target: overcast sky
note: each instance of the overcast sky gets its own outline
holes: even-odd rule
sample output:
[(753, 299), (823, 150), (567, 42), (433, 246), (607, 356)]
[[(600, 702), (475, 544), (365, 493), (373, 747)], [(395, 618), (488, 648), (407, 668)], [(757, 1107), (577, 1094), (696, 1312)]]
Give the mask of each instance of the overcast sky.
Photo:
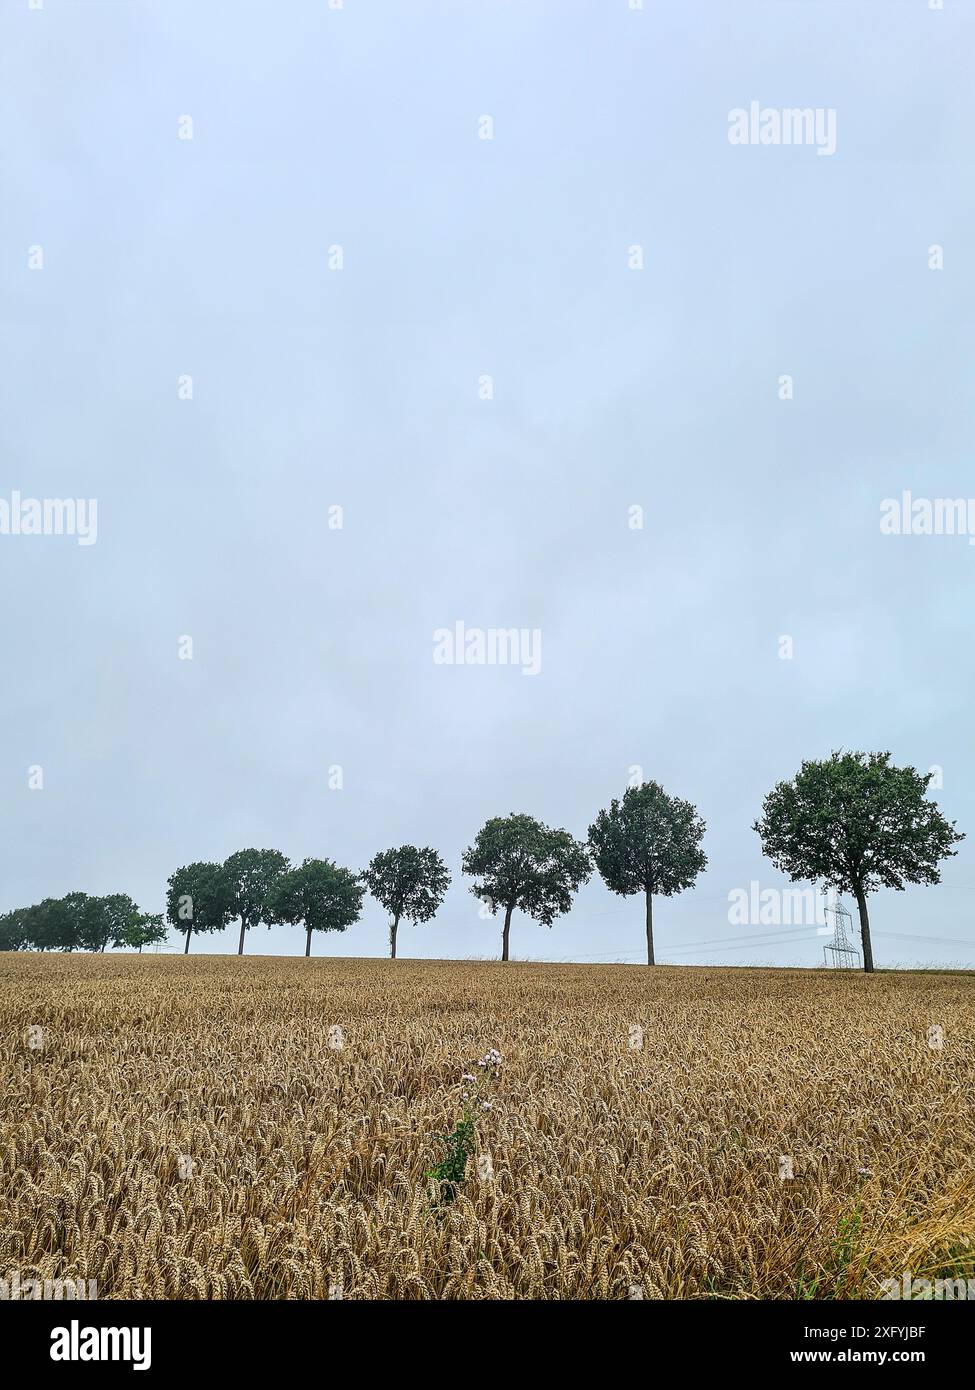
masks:
[[(207, 0), (4, 0), (0, 48), (2, 497), (97, 499), (97, 537), (0, 535), (3, 608), (1, 910), (71, 891), (125, 892), (157, 911), (174, 868), (253, 845), (363, 868), (375, 851), (405, 842), (438, 847), (455, 877), (437, 920), (399, 931), (401, 956), (497, 956), (501, 922), (481, 919), (459, 859), (485, 818), (523, 810), (579, 834), (638, 769), (701, 809), (710, 864), (695, 890), (655, 906), (659, 961), (812, 965), (823, 958), (817, 929), (730, 923), (729, 891), (783, 886), (750, 827), (771, 785), (834, 748), (890, 749), (895, 762), (942, 769), (938, 803), (968, 836), (937, 886), (877, 894), (870, 902), (876, 963), (975, 963), (975, 784), (972, 607), (975, 550), (964, 535), (882, 535), (882, 500), (974, 496), (972, 426), (973, 6), (957, 0), (763, 0), (598, 0), (344, 0), (260, 4)], [(551, 930), (515, 914), (514, 957), (641, 961), (643, 902), (610, 895), (597, 877)], [(752, 104), (835, 112), (835, 145), (731, 144), (729, 113)], [(539, 629), (541, 666), (436, 664), (434, 630)], [(346, 934), (315, 938), (315, 954), (384, 955), (387, 917), (372, 899)], [(251, 931), (248, 952), (302, 952), (300, 928)], [(191, 949), (235, 951), (236, 927)]]

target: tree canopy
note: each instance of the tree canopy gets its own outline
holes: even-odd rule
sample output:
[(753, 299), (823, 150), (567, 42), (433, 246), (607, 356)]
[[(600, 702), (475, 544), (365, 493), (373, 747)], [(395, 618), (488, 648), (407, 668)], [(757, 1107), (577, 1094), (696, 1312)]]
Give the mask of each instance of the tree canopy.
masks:
[(230, 891), (222, 864), (210, 862), (194, 862), (175, 871), (167, 882), (166, 915), (168, 922), (186, 937), (184, 953), (188, 953), (191, 935), (222, 930), (231, 919)]
[(397, 929), (401, 918), (417, 923), (430, 920), (440, 907), (450, 882), (450, 874), (436, 849), (405, 845), (375, 854), (362, 877), (369, 891), (391, 916), (390, 929), (390, 955), (395, 959)]
[(108, 946), (137, 945), (136, 930), (143, 917), (134, 901), (127, 894), (115, 894), (99, 897), (73, 891), (59, 899), (48, 898), (33, 906), (14, 910), (0, 918), (0, 949), (103, 952)]
[(126, 945), (141, 952), (144, 946), (161, 943), (166, 940), (168, 933), (162, 913), (154, 914), (140, 914), (128, 926), (123, 940), (116, 942), (117, 945)]
[(692, 886), (708, 860), (700, 846), (706, 826), (693, 804), (669, 794), (654, 780), (626, 789), (622, 801), (613, 799), (608, 809), (600, 811), (589, 830), (588, 838), (597, 869), (610, 891), (625, 896), (643, 892), (646, 902), (646, 934), (649, 965), (654, 964), (652, 901), (653, 895), (670, 896)]
[[(97, 898), (87, 898), (81, 914), (81, 943), (84, 949), (103, 952), (108, 945), (119, 946), (128, 944), (128, 937), (140, 916), (139, 906), (126, 894), (119, 893)], [(72, 896), (85, 899), (84, 893)]]
[(0, 951), (21, 951), (39, 949), (36, 938), (37, 906), (10, 910), (0, 917)]
[(227, 886), (230, 921), (238, 917), (241, 923), (238, 954), (243, 954), (245, 934), (248, 929), (263, 921), (270, 927), (273, 919), (267, 906), (268, 894), (278, 878), (290, 868), (287, 856), (276, 850), (243, 849), (232, 854), (223, 865)]
[(268, 908), (276, 921), (304, 926), (306, 933), (306, 956), (310, 956), (312, 931), (343, 931), (359, 918), (365, 887), (358, 875), (327, 860), (308, 858), (300, 866), (278, 876), (270, 892)]
[(502, 940), (502, 960), (508, 960), (510, 922), (513, 910), (517, 908), (546, 926), (551, 926), (556, 917), (569, 911), (573, 895), (591, 874), (592, 866), (587, 847), (564, 829), (551, 829), (526, 813), (515, 813), (506, 817), (489, 819), (478, 833), (473, 845), (464, 852), (462, 863), (463, 872), (477, 878), (470, 891), (487, 903), (493, 916), (501, 907), (505, 913)]
[(932, 775), (892, 765), (889, 752), (836, 752), (825, 761), (804, 761), (794, 779), (778, 783), (764, 799), (761, 818), (754, 823), (766, 856), (793, 880), (820, 881), (825, 887), (853, 893), (858, 905), (865, 971), (874, 969), (866, 898), (881, 886), (903, 891), (905, 884), (934, 884), (940, 881), (939, 861), (956, 853), (954, 846), (964, 838), (925, 795)]

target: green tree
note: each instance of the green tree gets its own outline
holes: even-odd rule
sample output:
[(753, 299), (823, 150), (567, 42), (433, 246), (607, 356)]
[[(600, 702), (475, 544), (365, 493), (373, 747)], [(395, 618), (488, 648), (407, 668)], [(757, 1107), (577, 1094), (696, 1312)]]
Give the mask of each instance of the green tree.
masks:
[(9, 911), (0, 917), (0, 951), (23, 951), (35, 949), (33, 908), (22, 908)]
[(114, 941), (115, 946), (125, 946), (142, 952), (144, 946), (163, 942), (167, 939), (168, 932), (162, 913), (156, 914), (140, 913), (128, 923), (121, 938)]
[(890, 753), (834, 752), (827, 761), (805, 761), (792, 781), (778, 783), (765, 798), (761, 817), (753, 826), (761, 838), (763, 852), (793, 880), (811, 880), (855, 897), (859, 913), (865, 972), (874, 970), (866, 897), (880, 886), (902, 891), (906, 883), (939, 883), (939, 861), (956, 853), (953, 847), (964, 838), (925, 795), (932, 775), (890, 765)]
[(85, 901), (79, 904), (78, 929), (79, 945), (86, 950), (104, 952), (108, 945), (118, 946), (125, 943), (127, 932), (139, 915), (139, 907), (127, 894), (114, 894), (101, 897), (89, 897), (79, 894), (71, 896)]
[(239, 955), (243, 953), (246, 930), (262, 921), (270, 927), (272, 920), (267, 907), (268, 895), (276, 880), (289, 869), (289, 862), (285, 855), (275, 850), (245, 849), (232, 854), (223, 865), (228, 887), (231, 919), (240, 918)]
[(691, 803), (668, 795), (656, 781), (650, 781), (627, 789), (621, 801), (614, 799), (607, 810), (600, 811), (587, 834), (597, 868), (608, 889), (623, 896), (644, 893), (648, 966), (654, 964), (653, 895), (669, 897), (693, 885), (699, 873), (706, 867), (707, 858), (700, 847), (706, 825)]
[(486, 901), (493, 916), (503, 908), (502, 961), (509, 960), (509, 935), (512, 912), (516, 907), (544, 925), (551, 926), (555, 917), (569, 911), (573, 895), (590, 876), (592, 867), (586, 845), (575, 840), (567, 830), (549, 828), (527, 814), (518, 813), (488, 820), (478, 833), (473, 845), (463, 853), (462, 872), (478, 878), (471, 890), (477, 897)]
[(130, 933), (134, 932), (142, 916), (139, 906), (126, 894), (112, 894), (102, 899), (108, 926), (107, 942), (100, 947), (103, 952), (108, 942), (114, 947), (128, 945)]
[(96, 952), (104, 949), (109, 934), (108, 925), (108, 909), (104, 899), (76, 891), (57, 901), (61, 904), (57, 912), (64, 913), (63, 922), (71, 924), (69, 929), (72, 948)]
[(2, 920), (5, 939), (15, 943), (4, 949), (29, 949), (71, 952), (77, 949), (89, 949), (87, 935), (92, 917), (92, 904), (95, 900), (80, 892), (75, 892), (58, 899), (46, 898), (37, 904), (8, 913)]
[(52, 938), (53, 915), (51, 910), (58, 900), (48, 899), (41, 903), (18, 909), (9, 915), (8, 929), (13, 940), (20, 940), (23, 944), (22, 949), (42, 951), (46, 949), (58, 949), (58, 943)]
[(92, 911), (89, 896), (81, 892), (72, 892), (59, 899), (46, 898), (32, 910), (35, 938), (40, 950), (52, 950), (70, 953), (78, 949), (87, 949), (86, 929)]
[(116, 894), (98, 897), (75, 891), (59, 899), (48, 898), (28, 908), (17, 909), (0, 919), (0, 942), (9, 941), (10, 945), (0, 945), (0, 949), (27, 949), (102, 952), (109, 945), (137, 944), (138, 923), (150, 921), (161, 922), (162, 918), (145, 918), (128, 894)]
[(450, 882), (450, 875), (441, 857), (435, 849), (407, 845), (375, 854), (362, 877), (369, 891), (391, 915), (390, 930), (390, 958), (396, 958), (397, 929), (401, 918), (417, 923), (431, 919), (440, 907)]
[(278, 877), (271, 889), (267, 905), (274, 921), (304, 926), (306, 933), (305, 957), (310, 957), (312, 931), (342, 931), (359, 919), (365, 888), (358, 875), (329, 861), (311, 858)]
[(176, 930), (185, 934), (184, 954), (189, 952), (191, 934), (223, 930), (232, 918), (228, 886), (222, 864), (209, 862), (196, 862), (178, 869), (167, 882), (166, 919)]

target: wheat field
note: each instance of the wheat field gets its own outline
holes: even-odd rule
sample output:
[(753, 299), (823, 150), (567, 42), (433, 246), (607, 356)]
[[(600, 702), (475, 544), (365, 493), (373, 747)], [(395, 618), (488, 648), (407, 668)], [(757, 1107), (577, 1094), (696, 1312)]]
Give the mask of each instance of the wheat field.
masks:
[[(47, 955), (0, 957), (0, 1046), (4, 1083), (0, 1112), (0, 1276), (96, 1280), (98, 1298), (233, 1299), (543, 1299), (876, 1297), (879, 1279), (912, 1274), (970, 1278), (975, 1271), (975, 984), (963, 973), (847, 974), (807, 971), (325, 959)], [(463, 1076), (490, 1047), (501, 1053), (464, 1179), (452, 1195), (429, 1177), (462, 1113)]]

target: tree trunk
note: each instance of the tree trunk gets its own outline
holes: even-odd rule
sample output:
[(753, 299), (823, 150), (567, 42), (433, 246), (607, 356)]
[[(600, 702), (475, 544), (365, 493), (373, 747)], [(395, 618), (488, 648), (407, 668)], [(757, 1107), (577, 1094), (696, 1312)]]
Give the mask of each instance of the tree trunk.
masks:
[(860, 888), (854, 888), (859, 913), (863, 959), (863, 965), (865, 973), (872, 973), (874, 969), (866, 896)]
[(242, 955), (244, 946), (245, 934), (247, 926), (246, 920), (242, 915), (241, 919), (241, 923), (238, 948), (238, 955)]
[(100, 948), (101, 952), (104, 953), (106, 948), (106, 943), (104, 940)]
[(190, 939), (192, 928), (189, 928), (186, 933), (186, 942), (184, 948), (184, 954), (188, 954), (189, 949)]
[(396, 947), (397, 931), (399, 918), (399, 914), (396, 914), (393, 919), (390, 925), (390, 937), (391, 959), (396, 959)]
[(306, 933), (306, 941), (305, 958), (310, 957), (310, 952), (312, 936), (312, 928), (308, 927)]
[(503, 938), (502, 961), (507, 962), (509, 959), (509, 934), (511, 917), (514, 904), (510, 904), (506, 906), (503, 930)]
[(646, 907), (646, 928), (647, 950), (647, 963), (651, 966), (655, 964), (654, 957), (652, 911), (652, 892), (648, 887), (645, 891)]
[(138, 948), (138, 953), (141, 954), (143, 949), (141, 943)]

